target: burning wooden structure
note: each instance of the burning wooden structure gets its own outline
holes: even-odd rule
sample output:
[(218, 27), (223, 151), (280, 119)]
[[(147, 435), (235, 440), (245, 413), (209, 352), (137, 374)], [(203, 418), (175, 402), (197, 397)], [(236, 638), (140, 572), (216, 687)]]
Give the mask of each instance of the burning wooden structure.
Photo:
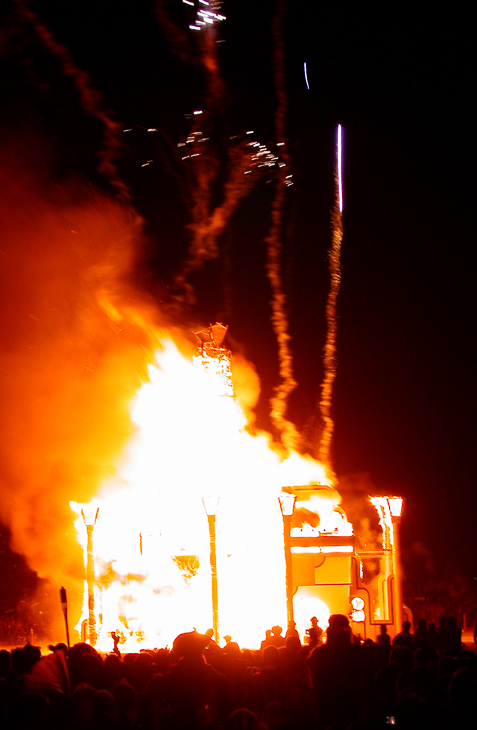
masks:
[[(317, 615), (324, 629), (330, 614), (337, 613), (347, 615), (356, 634), (374, 639), (384, 623), (391, 635), (401, 630), (403, 615), (402, 582), (399, 539), (399, 524), (403, 499), (396, 497), (371, 497), (370, 501), (376, 507), (383, 533), (382, 548), (366, 551), (357, 549), (353, 529), (343, 509), (333, 503), (330, 486), (319, 484), (285, 487), (281, 499), (284, 527), (284, 543), (286, 558), (287, 608), (288, 620), (295, 620), (302, 633), (312, 614)], [(368, 558), (380, 563), (379, 575), (369, 584), (365, 584), (363, 564)], [(282, 507), (286, 500), (287, 508)]]
[[(340, 504), (340, 494), (326, 483), (326, 469), (314, 459), (293, 452), (285, 459), (274, 451), (266, 434), (252, 435), (233, 388), (230, 352), (223, 347), (226, 328), (218, 324), (195, 333), (201, 345), (197, 354), (186, 358), (169, 340), (158, 350), (156, 364), (149, 369), (150, 379), (139, 391), (131, 416), (138, 430), (118, 473), (88, 506), (71, 503), (78, 515), (77, 530), (84, 549), (87, 576), (82, 624), (90, 642), (107, 651), (112, 649), (114, 635), (126, 651), (168, 645), (178, 633), (196, 627), (203, 631), (212, 626), (218, 641), (219, 628), (245, 646), (258, 646), (267, 628), (294, 619), (303, 639), (312, 616), (316, 616), (324, 629), (331, 612), (350, 616), (355, 634), (374, 637), (383, 622), (392, 634), (401, 627), (402, 611), (397, 512), (398, 499), (373, 498), (383, 530), (383, 548), (365, 552), (357, 550), (353, 527)], [(379, 577), (369, 586), (363, 579), (363, 563), (370, 558), (380, 563)]]

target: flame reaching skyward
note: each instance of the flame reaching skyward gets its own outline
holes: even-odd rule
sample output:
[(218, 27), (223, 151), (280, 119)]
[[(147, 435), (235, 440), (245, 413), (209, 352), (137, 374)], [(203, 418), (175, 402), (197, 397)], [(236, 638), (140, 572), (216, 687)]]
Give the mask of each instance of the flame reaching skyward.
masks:
[[(277, 497), (284, 483), (322, 481), (325, 473), (319, 463), (294, 453), (285, 461), (271, 449), (265, 433), (252, 438), (246, 428), (246, 420), (238, 400), (231, 397), (217, 371), (203, 367), (203, 357), (193, 358), (179, 352), (172, 338), (162, 334), (153, 363), (148, 367), (149, 379), (136, 394), (131, 416), (137, 427), (114, 476), (104, 482), (89, 510), (93, 517), (100, 506), (95, 533), (96, 579), (101, 587), (103, 623), (102, 648), (110, 645), (109, 631), (121, 629), (129, 647), (146, 635), (147, 646), (164, 645), (182, 630), (198, 625), (204, 631), (210, 621), (210, 574), (208, 563), (207, 523), (201, 499), (213, 494), (220, 498), (217, 513), (217, 546), (221, 632), (233, 634), (244, 645), (257, 646), (270, 620), (284, 623), (283, 530)], [(86, 540), (83, 519), (79, 517), (76, 524), (80, 538)], [(243, 372), (250, 367), (242, 362)]]
[(337, 315), (337, 302), (341, 281), (341, 248), (343, 235), (342, 214), (341, 146), (341, 124), (338, 128), (337, 142), (335, 184), (335, 205), (332, 216), (332, 240), (329, 253), (330, 285), (326, 309), (327, 333), (324, 351), (324, 377), (321, 390), (320, 409), (324, 426), (322, 432), (318, 457), (332, 472), (331, 457), (330, 452), (334, 425), (331, 413), (333, 384), (336, 377), (337, 363), (337, 332), (338, 328)]

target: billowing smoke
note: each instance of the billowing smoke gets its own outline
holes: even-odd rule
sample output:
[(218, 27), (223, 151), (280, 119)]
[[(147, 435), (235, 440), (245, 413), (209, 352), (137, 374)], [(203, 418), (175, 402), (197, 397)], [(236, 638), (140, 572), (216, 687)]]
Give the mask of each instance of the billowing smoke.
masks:
[[(349, 520), (352, 524), (356, 538), (356, 547), (361, 550), (379, 550), (382, 546), (382, 530), (379, 524), (378, 513), (369, 500), (369, 495), (375, 495), (378, 491), (367, 473), (360, 472), (353, 474), (348, 474), (340, 477), (339, 490), (341, 497), (341, 504), (345, 510)], [(368, 558), (363, 560), (364, 578), (370, 584), (378, 575), (380, 570), (380, 561), (376, 558)]]
[[(141, 381), (147, 377), (146, 367), (154, 349), (156, 330), (145, 324), (146, 307), (130, 284), (137, 254), (141, 249), (141, 222), (133, 211), (98, 195), (77, 183), (55, 186), (48, 176), (44, 159), (35, 150), (37, 143), (29, 139), (0, 151), (0, 228), (3, 234), (0, 249), (0, 308), (1, 314), (0, 399), (2, 417), (0, 423), (0, 520), (11, 528), (12, 549), (23, 554), (39, 575), (60, 584), (67, 577), (81, 581), (84, 573), (83, 558), (77, 543), (69, 501), (89, 501), (102, 480), (113, 471), (116, 460), (133, 430), (127, 408)], [(146, 320), (154, 322), (154, 316), (148, 311)]]

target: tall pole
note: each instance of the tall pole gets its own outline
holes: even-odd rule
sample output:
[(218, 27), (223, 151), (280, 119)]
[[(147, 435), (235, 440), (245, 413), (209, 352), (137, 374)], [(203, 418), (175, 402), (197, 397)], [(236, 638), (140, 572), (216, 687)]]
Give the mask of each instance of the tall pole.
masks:
[(216, 514), (212, 515), (208, 515), (209, 536), (210, 542), (210, 557), (211, 573), (212, 595), (212, 607), (214, 638), (217, 644), (219, 641), (219, 631), (218, 608), (218, 593), (217, 570), (216, 539)]
[(393, 561), (394, 583), (395, 607), (396, 625), (396, 629), (398, 632), (402, 630), (403, 618), (403, 602), (402, 579), (401, 551), (400, 538), (400, 516), (392, 516), (393, 534)]
[(88, 597), (88, 637), (91, 645), (95, 646), (97, 638), (95, 613), (94, 610), (95, 606), (94, 593), (95, 578), (94, 567), (94, 554), (93, 533), (98, 515), (99, 509), (98, 507), (92, 524), (88, 524), (83, 509), (82, 514), (85, 524), (87, 532), (87, 551), (86, 574)]
[(294, 494), (287, 492), (282, 492), (278, 499), (283, 519), (284, 536), (285, 569), (286, 591), (287, 621), (289, 623), (294, 620), (293, 599), (293, 582), (292, 565), (291, 542), (291, 528), (292, 518), (294, 510), (296, 498)]
[(212, 603), (212, 614), (214, 637), (217, 644), (219, 640), (218, 585), (217, 576), (216, 532), (216, 517), (219, 498), (215, 495), (211, 495), (203, 497), (202, 501), (207, 515), (209, 534), (210, 555), (211, 577)]
[(291, 538), (290, 536), (292, 515), (283, 515), (284, 527), (284, 544), (285, 556), (286, 578), (286, 593), (287, 615), (288, 624), (294, 620), (293, 599), (293, 589), (292, 566), (291, 543)]

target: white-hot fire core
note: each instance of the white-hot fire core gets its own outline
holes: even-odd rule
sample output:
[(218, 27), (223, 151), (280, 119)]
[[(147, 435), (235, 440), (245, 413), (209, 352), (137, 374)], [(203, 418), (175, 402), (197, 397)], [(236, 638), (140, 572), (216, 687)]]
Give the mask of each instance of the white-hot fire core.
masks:
[[(114, 479), (103, 484), (93, 505), (70, 504), (78, 513), (77, 533), (86, 551), (86, 515), (100, 509), (94, 529), (95, 611), (98, 636), (97, 649), (112, 650), (111, 631), (120, 635), (124, 650), (170, 646), (177, 633), (194, 629), (203, 632), (212, 625), (211, 571), (208, 522), (202, 499), (212, 494), (219, 498), (216, 520), (216, 540), (220, 636), (229, 634), (243, 646), (258, 647), (266, 629), (275, 624), (286, 625), (285, 568), (282, 519), (277, 498), (283, 485), (326, 481), (324, 466), (310, 458), (293, 453), (283, 461), (263, 434), (253, 437), (246, 429), (246, 419), (236, 399), (224, 393), (223, 383), (212, 368), (205, 369), (200, 358), (186, 358), (170, 340), (157, 350), (154, 364), (149, 367), (149, 380), (139, 389), (130, 414), (137, 428)], [(328, 516), (333, 513), (326, 504)]]

